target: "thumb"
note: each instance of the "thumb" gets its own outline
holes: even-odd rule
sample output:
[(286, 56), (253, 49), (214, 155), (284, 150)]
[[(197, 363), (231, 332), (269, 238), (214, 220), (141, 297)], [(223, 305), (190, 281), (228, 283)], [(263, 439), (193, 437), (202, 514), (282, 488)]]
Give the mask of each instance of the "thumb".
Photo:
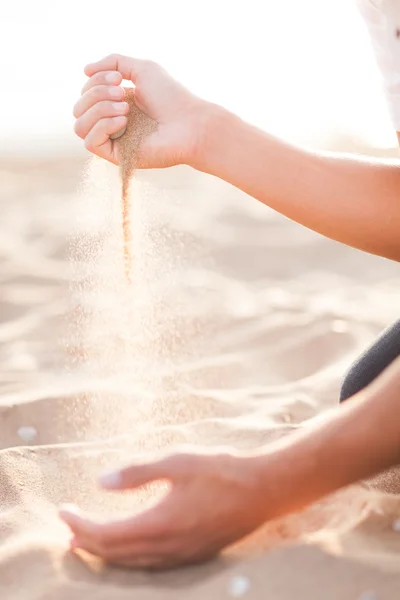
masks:
[(150, 65), (152, 65), (151, 61), (144, 61), (146, 60), (132, 58), (124, 55), (116, 54), (111, 54), (99, 61), (86, 65), (84, 71), (87, 76), (91, 77), (96, 73), (102, 71), (117, 71), (122, 75), (123, 79), (135, 82), (139, 73), (144, 70)]
[(101, 486), (106, 489), (113, 490), (120, 490), (137, 488), (153, 481), (164, 479), (174, 481), (186, 476), (191, 472), (191, 461), (189, 455), (179, 455), (177, 454), (151, 461), (137, 464), (118, 470), (107, 472), (101, 476), (99, 481)]

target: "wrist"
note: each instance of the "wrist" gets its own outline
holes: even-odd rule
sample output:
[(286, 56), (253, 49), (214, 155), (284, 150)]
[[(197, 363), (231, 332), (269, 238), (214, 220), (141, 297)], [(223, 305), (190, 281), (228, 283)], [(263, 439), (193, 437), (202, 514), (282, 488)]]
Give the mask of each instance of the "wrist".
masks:
[(226, 133), (232, 125), (232, 121), (235, 117), (224, 108), (216, 104), (201, 100), (196, 110), (195, 127), (195, 142), (192, 155), (188, 164), (192, 167), (200, 171), (218, 176), (217, 169), (217, 154), (221, 151), (220, 142), (226, 138)]
[[(348, 437), (348, 431), (340, 431), (341, 426), (335, 427), (335, 420), (328, 417), (325, 423), (318, 424), (303, 428), (292, 434), (259, 450), (253, 457), (253, 471), (260, 483), (260, 495), (268, 499), (268, 504), (265, 508), (269, 519), (276, 518), (302, 509), (323, 497), (349, 484), (354, 483), (359, 480), (352, 461), (344, 460), (343, 449), (347, 445)], [(340, 407), (331, 416), (341, 412)], [(354, 428), (351, 434), (354, 440)]]
[(292, 460), (290, 460), (286, 449), (278, 448), (274, 443), (265, 448), (261, 448), (255, 451), (243, 453), (241, 457), (241, 470), (246, 473), (254, 501), (252, 508), (254, 515), (258, 515), (260, 522), (272, 520), (303, 508), (306, 503), (301, 500), (302, 489), (308, 479), (307, 471), (301, 463), (294, 465)]
[(253, 470), (259, 481), (260, 496), (268, 500), (264, 507), (266, 519), (274, 519), (299, 510), (315, 500), (314, 496), (313, 485), (317, 471), (316, 458), (312, 454), (304, 455), (296, 443), (291, 442), (292, 436), (290, 436), (281, 447), (274, 444), (262, 450), (254, 458)]
[(388, 376), (381, 384), (373, 385), (359, 393), (343, 405), (336, 407), (326, 417), (277, 442), (259, 450), (253, 457), (253, 471), (260, 482), (261, 495), (267, 498), (274, 513), (268, 518), (273, 518), (299, 510), (327, 495), (347, 486), (364, 480), (399, 463), (399, 430), (398, 421), (390, 417), (398, 405), (398, 388), (400, 377), (397, 365), (393, 365), (392, 373), (393, 377)]

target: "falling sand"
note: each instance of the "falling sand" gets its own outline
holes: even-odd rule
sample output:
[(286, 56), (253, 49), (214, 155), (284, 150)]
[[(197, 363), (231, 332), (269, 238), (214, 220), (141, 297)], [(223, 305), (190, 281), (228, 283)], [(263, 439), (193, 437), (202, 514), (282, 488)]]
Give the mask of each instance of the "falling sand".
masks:
[(122, 218), (124, 261), (126, 279), (130, 281), (132, 269), (132, 262), (130, 210), (130, 200), (129, 191), (131, 179), (138, 163), (140, 147), (142, 140), (147, 136), (153, 133), (157, 128), (157, 122), (150, 118), (137, 107), (134, 98), (134, 90), (131, 88), (125, 88), (125, 99), (129, 106), (128, 122), (125, 132), (119, 140), (120, 148), (120, 170), (122, 185)]

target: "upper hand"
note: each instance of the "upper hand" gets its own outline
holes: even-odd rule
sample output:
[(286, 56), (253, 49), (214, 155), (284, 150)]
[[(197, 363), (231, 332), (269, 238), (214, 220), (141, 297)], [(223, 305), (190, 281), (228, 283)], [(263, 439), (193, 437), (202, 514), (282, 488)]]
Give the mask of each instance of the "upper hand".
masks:
[(116, 472), (101, 480), (104, 488), (115, 490), (134, 489), (155, 480), (167, 480), (171, 483), (170, 491), (154, 506), (128, 519), (99, 523), (75, 509), (65, 508), (60, 511), (60, 516), (70, 527), (74, 536), (70, 548), (80, 548), (100, 557), (108, 562), (124, 566), (152, 568), (164, 568), (211, 558), (221, 549), (248, 534), (262, 524), (266, 517), (266, 501), (260, 487), (260, 476), (252, 458), (226, 453), (180, 453), (146, 463), (138, 464)]
[(137, 107), (159, 123), (158, 130), (144, 141), (141, 148), (141, 168), (158, 168), (181, 164), (188, 164), (195, 166), (198, 161), (207, 123), (208, 103), (196, 97), (174, 79), (159, 65), (151, 61), (143, 60), (113, 54), (97, 62), (85, 66), (85, 73), (89, 78), (82, 91), (82, 95), (75, 105), (73, 113), (76, 118), (75, 131), (79, 137), (85, 140), (85, 147), (93, 153), (115, 164), (119, 164), (119, 140), (110, 140), (110, 135), (118, 132), (126, 126), (128, 108), (121, 85), (123, 79), (132, 81), (135, 87), (135, 100)]

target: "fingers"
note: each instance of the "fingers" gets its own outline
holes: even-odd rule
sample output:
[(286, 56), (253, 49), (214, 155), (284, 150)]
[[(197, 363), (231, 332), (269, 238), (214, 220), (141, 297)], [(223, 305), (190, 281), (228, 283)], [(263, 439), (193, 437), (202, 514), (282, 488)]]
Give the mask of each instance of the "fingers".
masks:
[(87, 135), (84, 142), (86, 149), (100, 157), (105, 158), (118, 165), (118, 157), (110, 137), (113, 134), (117, 133), (127, 125), (127, 116), (120, 116), (118, 117), (101, 119), (96, 123), (92, 129)]
[(165, 480), (176, 481), (192, 474), (194, 465), (197, 457), (194, 455), (176, 454), (156, 460), (151, 462), (133, 465), (123, 469), (104, 474), (100, 479), (100, 484), (105, 488), (111, 490), (116, 490), (131, 489), (139, 487), (156, 480), (167, 479)]
[(88, 80), (82, 89), (81, 93), (83, 94), (93, 87), (100, 85), (116, 86), (120, 86), (122, 82), (122, 76), (119, 72), (115, 71), (103, 71), (97, 72), (91, 77)]
[(110, 138), (125, 129), (127, 124), (126, 116), (129, 110), (129, 105), (123, 101), (125, 92), (121, 86), (122, 78), (120, 73), (113, 71), (98, 72), (88, 80), (82, 91), (82, 95), (74, 106), (73, 113), (76, 119), (74, 130), (77, 135), (85, 140), (85, 147), (91, 152), (118, 165), (118, 147), (113, 144)]
[(85, 68), (85, 73), (89, 78), (101, 71), (118, 71), (124, 79), (131, 80), (134, 84), (138, 75), (145, 65), (154, 64), (149, 61), (133, 58), (117, 54), (112, 54), (99, 61), (88, 65)]
[(95, 63), (88, 65), (85, 69), (85, 73), (89, 78), (82, 90), (82, 95), (75, 105), (73, 113), (77, 120), (75, 124), (75, 133), (85, 140), (85, 147), (91, 152), (116, 164), (119, 164), (119, 145), (113, 143), (125, 130), (127, 123), (126, 115), (129, 110), (129, 106), (123, 102), (124, 90), (120, 87), (123, 79), (129, 79), (134, 82), (140, 72), (149, 67), (160, 68), (154, 63), (121, 55), (113, 54)]
[(110, 564), (127, 567), (151, 569), (161, 568), (165, 568), (167, 564), (172, 564), (175, 562), (173, 558), (175, 549), (173, 544), (169, 541), (147, 542), (149, 541), (129, 542), (119, 545), (113, 545), (97, 543), (92, 539), (75, 537), (70, 546), (70, 550), (82, 550), (101, 558)]
[(73, 533), (79, 540), (83, 540), (87, 539), (92, 540), (99, 545), (109, 545), (140, 541), (144, 539), (151, 540), (158, 538), (162, 539), (168, 534), (170, 528), (164, 516), (165, 512), (162, 506), (163, 500), (155, 506), (133, 517), (117, 521), (113, 521), (102, 523), (97, 522), (87, 517), (75, 507), (71, 506), (62, 507), (59, 512), (59, 516), (70, 528)]
[[(129, 105), (125, 102), (118, 102), (102, 101), (97, 103), (86, 111), (75, 123), (75, 133), (83, 139), (86, 138), (89, 133), (99, 121), (106, 118), (111, 119), (118, 116), (123, 116), (127, 114), (129, 110)], [(125, 126), (126, 122), (125, 120), (123, 126)]]
[(73, 110), (73, 114), (75, 118), (79, 118), (87, 111), (96, 104), (102, 101), (122, 101), (125, 93), (122, 87), (118, 86), (97, 85), (91, 88), (80, 97), (76, 103)]
[[(91, 521), (78, 512), (75, 508), (67, 507), (60, 511), (60, 517), (70, 526), (73, 536), (70, 545), (71, 550), (83, 550), (101, 558), (109, 563), (124, 566), (138, 568), (165, 568), (185, 562), (184, 558), (191, 558), (191, 554), (187, 550), (187, 538), (182, 539), (173, 532), (174, 528), (168, 515), (168, 508), (162, 501), (157, 507), (143, 513), (134, 518), (118, 522), (101, 524)], [(161, 522), (159, 516), (164, 515)]]
[(106, 489), (115, 490), (131, 489), (139, 487), (156, 480), (166, 479), (170, 479), (170, 472), (165, 464), (165, 460), (160, 460), (151, 463), (131, 466), (124, 469), (103, 474), (100, 478), (100, 485)]

